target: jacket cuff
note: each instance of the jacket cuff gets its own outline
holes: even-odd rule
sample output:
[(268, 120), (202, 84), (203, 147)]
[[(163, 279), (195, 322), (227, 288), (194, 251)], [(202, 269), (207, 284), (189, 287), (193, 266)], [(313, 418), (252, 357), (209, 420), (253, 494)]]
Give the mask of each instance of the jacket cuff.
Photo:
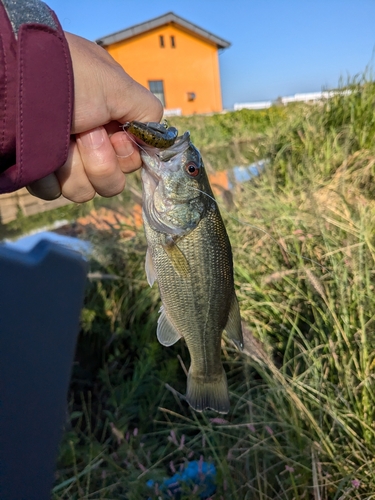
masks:
[[(53, 172), (65, 163), (68, 154), (73, 107), (73, 74), (69, 48), (62, 29), (54, 13), (48, 9), (52, 22), (52, 26), (35, 22), (28, 22), (20, 25), (15, 35), (17, 76), (13, 88), (7, 88), (8, 95), (15, 92), (15, 105), (13, 111), (16, 115), (16, 130), (12, 132), (16, 137), (16, 163), (0, 174), (0, 192), (14, 191)], [(11, 82), (11, 78), (4, 80)]]

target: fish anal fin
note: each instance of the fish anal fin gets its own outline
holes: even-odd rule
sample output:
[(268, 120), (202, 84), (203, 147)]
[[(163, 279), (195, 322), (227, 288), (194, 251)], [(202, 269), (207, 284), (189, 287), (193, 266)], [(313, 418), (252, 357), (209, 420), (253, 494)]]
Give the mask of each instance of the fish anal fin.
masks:
[(183, 278), (187, 278), (190, 274), (190, 267), (188, 262), (184, 254), (177, 245), (176, 243), (167, 244), (162, 246), (164, 250), (168, 256), (172, 264), (174, 269), (179, 276)]
[(208, 408), (223, 414), (229, 413), (230, 405), (226, 374), (223, 368), (221, 376), (208, 380), (204, 380), (200, 377), (195, 377), (193, 373), (189, 369), (187, 380), (187, 388), (186, 399), (191, 407), (196, 411), (201, 412)]
[(151, 255), (151, 252), (149, 248), (147, 248), (145, 263), (145, 268), (147, 280), (150, 286), (151, 288), (157, 279), (157, 278), (154, 266)]
[(239, 350), (243, 350), (244, 345), (242, 329), (240, 311), (236, 295), (233, 293), (232, 299), (225, 331), (228, 338), (233, 341), (236, 346)]
[(158, 320), (157, 327), (157, 337), (159, 342), (164, 346), (168, 347), (176, 343), (181, 337), (181, 336), (176, 330), (168, 318), (165, 311), (163, 306), (160, 311), (161, 313)]

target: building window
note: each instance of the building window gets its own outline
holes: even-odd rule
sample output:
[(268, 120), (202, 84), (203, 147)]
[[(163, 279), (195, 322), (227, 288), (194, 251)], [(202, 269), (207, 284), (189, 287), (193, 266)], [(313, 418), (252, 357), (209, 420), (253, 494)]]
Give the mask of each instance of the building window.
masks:
[(171, 43), (171, 47), (174, 48), (175, 48), (175, 37), (173, 36), (170, 37)]
[(165, 36), (161, 35), (159, 36), (160, 46), (160, 47), (164, 48), (164, 37)]
[(196, 99), (196, 95), (195, 92), (188, 92), (187, 95), (187, 100), (190, 101), (194, 101)]
[(165, 99), (163, 81), (161, 80), (156, 80), (154, 81), (148, 81), (149, 89), (161, 102), (165, 108)]

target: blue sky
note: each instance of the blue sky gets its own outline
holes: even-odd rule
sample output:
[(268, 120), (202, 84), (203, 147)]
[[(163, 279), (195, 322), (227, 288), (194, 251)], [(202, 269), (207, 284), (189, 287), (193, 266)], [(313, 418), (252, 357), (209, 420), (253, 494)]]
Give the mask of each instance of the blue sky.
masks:
[(367, 66), (372, 66), (375, 43), (375, 0), (168, 0), (45, 0), (58, 16), (65, 30), (92, 40), (161, 15), (170, 11), (231, 42), (232, 46), (219, 56), (222, 88), (223, 106), (228, 109), (233, 108), (234, 103), (267, 100), (302, 92), (312, 92), (337, 86), (340, 78), (352, 77), (365, 71)]

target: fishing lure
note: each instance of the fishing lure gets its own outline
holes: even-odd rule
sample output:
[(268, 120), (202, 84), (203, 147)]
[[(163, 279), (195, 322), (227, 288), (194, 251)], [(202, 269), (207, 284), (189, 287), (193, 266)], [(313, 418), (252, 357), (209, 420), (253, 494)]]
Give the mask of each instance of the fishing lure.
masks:
[(166, 149), (172, 146), (177, 138), (178, 134), (178, 130), (174, 127), (169, 127), (165, 121), (164, 123), (150, 122), (144, 123), (136, 121), (128, 122), (123, 125), (123, 130), (130, 133), (147, 145), (160, 149)]

